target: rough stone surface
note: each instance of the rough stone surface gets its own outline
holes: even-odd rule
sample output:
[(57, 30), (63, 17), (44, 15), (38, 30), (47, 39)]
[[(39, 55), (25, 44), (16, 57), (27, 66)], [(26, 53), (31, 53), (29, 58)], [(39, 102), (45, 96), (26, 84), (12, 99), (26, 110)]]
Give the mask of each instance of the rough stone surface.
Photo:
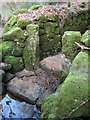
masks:
[(49, 75), (42, 70), (43, 69), (39, 69), (35, 71), (34, 75), (29, 77), (25, 77), (25, 76), (21, 78), (16, 77), (9, 82), (8, 85), (8, 91), (12, 94), (21, 99), (25, 100), (25, 101), (30, 103), (35, 104), (39, 98), (44, 99), (44, 97), (49, 95), (49, 94), (53, 93), (59, 84), (60, 83), (59, 79), (56, 78), (50, 75)]
[(63, 54), (57, 54), (59, 55), (51, 56), (46, 58), (40, 62), (40, 67), (44, 70), (50, 74), (50, 73), (56, 76), (57, 77), (59, 77), (62, 81), (62, 79), (66, 79), (64, 78), (68, 75), (69, 71), (69, 70), (71, 63), (69, 59), (65, 58), (65, 55)]
[(0, 69), (0, 82), (2, 82), (3, 78), (4, 80), (5, 74), (4, 70)]
[(67, 31), (63, 34), (62, 39), (62, 54), (63, 52), (66, 56), (68, 58), (72, 60), (73, 60), (75, 56), (76, 56), (78, 52), (77, 48), (75, 44), (75, 42), (80, 42), (81, 40), (81, 33), (78, 31)]
[(5, 76), (3, 80), (3, 82), (7, 83), (8, 82), (15, 77), (15, 75), (8, 72), (7, 73), (6, 71)]
[[(69, 75), (67, 77), (64, 82), (64, 83), (61, 84), (53, 95), (51, 95), (47, 98), (46, 99), (42, 107), (42, 116), (43, 120), (44, 118), (48, 120), (51, 118), (54, 119), (67, 118), (71, 118), (83, 116), (89, 116), (88, 112), (90, 109), (88, 106), (90, 98), (90, 96), (88, 92), (88, 54), (85, 52), (80, 52), (75, 58), (70, 69)], [(82, 61), (83, 59), (83, 63)]]
[(6, 95), (6, 91), (7, 89), (6, 84), (0, 81), (0, 96), (4, 95), (5, 93)]

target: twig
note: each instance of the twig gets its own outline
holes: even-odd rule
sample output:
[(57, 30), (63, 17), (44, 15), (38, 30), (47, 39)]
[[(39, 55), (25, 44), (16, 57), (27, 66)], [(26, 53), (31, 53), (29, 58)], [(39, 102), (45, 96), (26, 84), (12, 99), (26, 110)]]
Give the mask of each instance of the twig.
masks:
[(90, 48), (81, 44), (77, 42), (74, 43), (83, 50), (90, 50)]

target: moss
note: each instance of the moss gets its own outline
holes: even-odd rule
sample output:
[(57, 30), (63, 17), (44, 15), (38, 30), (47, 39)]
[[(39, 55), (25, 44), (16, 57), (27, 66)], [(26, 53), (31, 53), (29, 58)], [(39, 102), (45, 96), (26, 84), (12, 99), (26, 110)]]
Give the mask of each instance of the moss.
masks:
[(82, 35), (81, 42), (83, 42), (86, 46), (90, 46), (90, 30), (88, 30)]
[(38, 37), (39, 30), (39, 26), (34, 24), (29, 24), (27, 27), (28, 37), (26, 42), (26, 46), (24, 50), (23, 56), (25, 64), (26, 69), (31, 70), (36, 69), (38, 67), (39, 61), (39, 35)]
[(15, 41), (24, 42), (25, 37), (24, 34), (24, 33), (21, 28), (17, 27), (16, 28), (12, 28), (11, 30), (7, 32), (2, 34), (2, 39), (6, 40), (10, 40), (11, 42), (11, 40)]
[(12, 15), (12, 17), (11, 15), (9, 19), (8, 17), (8, 20), (5, 25), (4, 28), (4, 32), (6, 32), (12, 29), (15, 24), (17, 23), (18, 17), (14, 15)]
[(66, 31), (62, 37), (62, 51), (69, 59), (73, 60), (76, 55), (78, 52), (76, 48), (75, 42), (80, 42), (81, 38), (81, 33), (78, 31)]
[(33, 9), (37, 9), (43, 6), (34, 4), (31, 6), (31, 9), (35, 10)]
[(15, 73), (22, 70), (24, 68), (23, 59), (20, 57), (9, 56), (5, 56), (4, 58), (4, 62), (7, 63), (8, 63), (12, 65), (12, 67), (10, 71), (11, 73)]
[(19, 47), (15, 42), (9, 41), (4, 41), (6, 42), (2, 42), (0, 45), (0, 53), (1, 51), (3, 56), (6, 55), (20, 56), (22, 56), (22, 48)]
[(59, 19), (58, 15), (50, 14), (51, 15), (47, 15), (47, 19), (50, 23), (50, 21), (53, 22), (58, 22), (59, 20)]
[(29, 21), (22, 19), (18, 19), (17, 24), (17, 26), (23, 29), (25, 29), (28, 24), (30, 24), (30, 21)]
[[(87, 100), (88, 100), (90, 95), (88, 95), (88, 68), (87, 70), (88, 64), (88, 54), (85, 52), (80, 52), (75, 58), (72, 64), (69, 75), (67, 77), (63, 83), (58, 88), (54, 94), (47, 98), (46, 98), (42, 107), (42, 118), (50, 119), (50, 117), (51, 117), (55, 119), (66, 118), (70, 118), (84, 116), (88, 116), (88, 112), (89, 108), (87, 106)], [(80, 64), (77, 70), (78, 63)], [(48, 105), (51, 105), (49, 108)], [(83, 59), (83, 63), (82, 65), (82, 61)], [(83, 104), (84, 103), (86, 104)]]

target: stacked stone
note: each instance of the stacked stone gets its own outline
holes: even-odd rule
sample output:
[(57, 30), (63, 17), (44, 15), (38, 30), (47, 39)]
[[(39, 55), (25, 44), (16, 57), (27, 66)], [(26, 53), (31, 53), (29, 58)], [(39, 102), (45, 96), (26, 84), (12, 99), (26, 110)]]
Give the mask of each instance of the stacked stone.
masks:
[(56, 54), (61, 51), (61, 44), (60, 39), (61, 39), (60, 35), (59, 20), (58, 16), (57, 15), (49, 14), (51, 15), (43, 16), (39, 16), (37, 19), (37, 23), (39, 26), (39, 30), (40, 44), (40, 50), (41, 54), (40, 55), (42, 56), (40, 56), (42, 60), (44, 57), (48, 57), (47, 56)]

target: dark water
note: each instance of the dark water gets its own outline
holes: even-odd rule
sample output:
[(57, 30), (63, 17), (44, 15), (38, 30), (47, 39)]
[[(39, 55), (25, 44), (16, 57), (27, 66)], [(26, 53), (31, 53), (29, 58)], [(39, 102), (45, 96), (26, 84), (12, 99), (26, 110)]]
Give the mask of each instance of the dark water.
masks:
[(1, 120), (2, 116), (5, 118), (10, 118), (10, 119), (11, 120), (11, 118), (20, 118), (18, 119), (21, 120), (23, 118), (35, 118), (35, 120), (40, 120), (40, 112), (37, 108), (36, 105), (32, 105), (25, 102), (21, 102), (12, 98), (7, 94), (0, 102), (1, 105), (0, 106), (2, 105), (2, 107), (0, 107), (0, 120)]

